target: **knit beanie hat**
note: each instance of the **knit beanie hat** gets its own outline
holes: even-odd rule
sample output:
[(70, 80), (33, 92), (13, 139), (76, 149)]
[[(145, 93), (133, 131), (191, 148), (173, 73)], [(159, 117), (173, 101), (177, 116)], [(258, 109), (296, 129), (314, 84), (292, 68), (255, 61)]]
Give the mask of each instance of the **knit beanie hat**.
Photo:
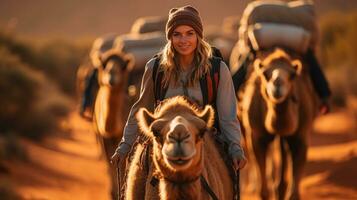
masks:
[(169, 41), (173, 32), (177, 26), (183, 25), (187, 25), (192, 27), (201, 38), (203, 37), (203, 28), (201, 19), (198, 11), (193, 7), (189, 5), (186, 6), (177, 8), (173, 8), (169, 11), (169, 15), (168, 20), (166, 26), (166, 37)]

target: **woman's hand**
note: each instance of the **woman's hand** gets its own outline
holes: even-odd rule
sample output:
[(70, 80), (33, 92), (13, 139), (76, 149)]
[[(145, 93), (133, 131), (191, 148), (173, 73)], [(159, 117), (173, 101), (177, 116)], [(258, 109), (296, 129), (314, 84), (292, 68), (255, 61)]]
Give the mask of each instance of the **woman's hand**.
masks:
[(112, 165), (117, 166), (118, 166), (118, 164), (120, 161), (120, 157), (121, 157), (119, 153), (115, 151), (115, 152), (111, 158), (111, 161), (110, 161)]
[(131, 146), (124, 142), (121, 142), (118, 147), (115, 151), (111, 158), (111, 161), (110, 161), (112, 165), (117, 166), (118, 166), (119, 162), (122, 161), (123, 157), (125, 161), (125, 159), (130, 150)]
[(247, 162), (247, 160), (244, 156), (242, 157), (234, 157), (232, 161), (233, 161), (233, 167), (236, 169), (234, 170), (239, 170), (244, 168)]
[(235, 170), (239, 170), (244, 168), (247, 162), (247, 160), (244, 154), (244, 152), (241, 147), (241, 146), (236, 143), (231, 143), (230, 147), (229, 148), (229, 152), (231, 156), (233, 164), (233, 168), (234, 166)]

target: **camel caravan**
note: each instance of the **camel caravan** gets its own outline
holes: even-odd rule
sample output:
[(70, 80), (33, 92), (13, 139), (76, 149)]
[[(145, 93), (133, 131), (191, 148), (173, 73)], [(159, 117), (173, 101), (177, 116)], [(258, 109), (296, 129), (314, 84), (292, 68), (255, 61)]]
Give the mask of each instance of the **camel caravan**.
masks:
[[(109, 164), (110, 158), (113, 154), (123, 134), (123, 129), (131, 107), (139, 95), (141, 77), (144, 71), (146, 62), (160, 51), (166, 43), (164, 30), (167, 18), (158, 17), (138, 18), (133, 26), (130, 33), (121, 35), (112, 34), (98, 38), (94, 43), (87, 66), (79, 68), (77, 76), (79, 92), (92, 97), (88, 102), (82, 102), (82, 107), (89, 106), (89, 117), (93, 122), (99, 143), (108, 162), (112, 185), (111, 192), (113, 199), (153, 199), (221, 199), (238, 199), (234, 186), (240, 183), (234, 183), (216, 144), (213, 128), (214, 112), (210, 105), (200, 110), (182, 97), (177, 97), (166, 100), (153, 114), (143, 108), (138, 112), (137, 117), (142, 136), (147, 139), (151, 146), (149, 153), (143, 154), (143, 148), (139, 142), (127, 160), (120, 169), (127, 168), (118, 172), (117, 167)], [(318, 35), (313, 3), (303, 0), (287, 2), (277, 1), (258, 1), (248, 4), (239, 20), (237, 16), (226, 18), (220, 31), (213, 29), (205, 36), (211, 45), (221, 50), (223, 60), (229, 64), (236, 90), (238, 106), (237, 115), (241, 124), (249, 166), (241, 172), (241, 188), (247, 191), (258, 193), (262, 199), (300, 199), (299, 185), (307, 155), (307, 135), (311, 132), (313, 120), (317, 116), (319, 99), (314, 89), (309, 72), (310, 66), (303, 55), (310, 49), (316, 49)], [(138, 169), (145, 164), (149, 170), (145, 173)], [(88, 88), (83, 87), (84, 83), (95, 85)], [(81, 115), (86, 116), (87, 110), (81, 109)], [(237, 75), (243, 68), (245, 75)], [(176, 145), (184, 140), (186, 145)]]

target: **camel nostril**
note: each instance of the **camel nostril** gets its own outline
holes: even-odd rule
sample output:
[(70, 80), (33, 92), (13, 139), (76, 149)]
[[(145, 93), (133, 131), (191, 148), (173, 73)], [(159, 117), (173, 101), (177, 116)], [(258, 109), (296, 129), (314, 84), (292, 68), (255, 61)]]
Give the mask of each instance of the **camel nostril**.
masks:
[(282, 81), (278, 78), (273, 81), (273, 85), (276, 87), (280, 87), (282, 85)]
[(111, 75), (109, 78), (109, 85), (113, 87), (119, 83), (119, 78), (115, 76)]
[(278, 98), (282, 97), (282, 93), (280, 89), (278, 88), (277, 88), (273, 90), (273, 96), (278, 99)]
[(114, 86), (115, 82), (114, 78), (110, 78), (109, 80), (109, 84), (110, 86)]
[(190, 138), (190, 135), (185, 133), (179, 133), (175, 134), (168, 134), (168, 139), (173, 142), (181, 143), (181, 142), (186, 140)]

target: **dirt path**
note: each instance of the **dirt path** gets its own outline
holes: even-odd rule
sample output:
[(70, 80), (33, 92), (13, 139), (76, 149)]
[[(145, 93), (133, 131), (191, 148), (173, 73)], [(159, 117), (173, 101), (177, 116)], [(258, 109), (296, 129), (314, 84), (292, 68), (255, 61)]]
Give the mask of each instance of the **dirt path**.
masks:
[(310, 135), (310, 148), (308, 152), (308, 161), (305, 170), (305, 176), (302, 181), (301, 185), (304, 198), (302, 199), (330, 199), (353, 200), (357, 199), (357, 123), (357, 115), (354, 116), (346, 111), (335, 113), (317, 119), (314, 125), (315, 134)]
[(109, 199), (109, 180), (106, 171), (106, 165), (104, 160), (99, 160), (100, 152), (91, 128), (91, 124), (83, 120), (76, 114), (72, 113), (69, 117), (63, 124), (69, 131), (71, 135), (65, 136), (60, 136), (54, 137), (48, 140), (43, 144), (35, 144), (27, 141), (23, 141), (29, 151), (30, 163), (25, 166), (15, 164), (12, 170), (12, 179), (15, 183), (18, 192), (26, 199), (71, 200), (104, 200)]
[[(23, 141), (29, 150), (31, 160), (30, 164), (23, 165), (14, 163), (14, 167), (11, 171), (11, 178), (18, 191), (25, 199), (82, 200), (105, 200), (109, 199), (109, 180), (106, 173), (106, 166), (104, 160), (98, 160), (99, 153), (99, 149), (96, 143), (94, 135), (91, 129), (91, 124), (82, 120), (77, 114), (72, 113), (63, 125), (70, 130), (70, 135), (66, 136), (58, 136), (50, 139), (43, 144), (34, 144), (30, 142)], [(329, 115), (318, 119), (315, 124), (315, 133), (310, 136), (310, 148), (308, 154), (308, 162), (306, 166), (305, 175), (301, 185), (303, 199), (339, 199), (344, 200), (351, 199), (357, 199), (357, 152), (357, 134), (355, 122), (356, 118), (343, 112)], [(243, 199), (255, 199), (255, 198), (243, 192)]]

